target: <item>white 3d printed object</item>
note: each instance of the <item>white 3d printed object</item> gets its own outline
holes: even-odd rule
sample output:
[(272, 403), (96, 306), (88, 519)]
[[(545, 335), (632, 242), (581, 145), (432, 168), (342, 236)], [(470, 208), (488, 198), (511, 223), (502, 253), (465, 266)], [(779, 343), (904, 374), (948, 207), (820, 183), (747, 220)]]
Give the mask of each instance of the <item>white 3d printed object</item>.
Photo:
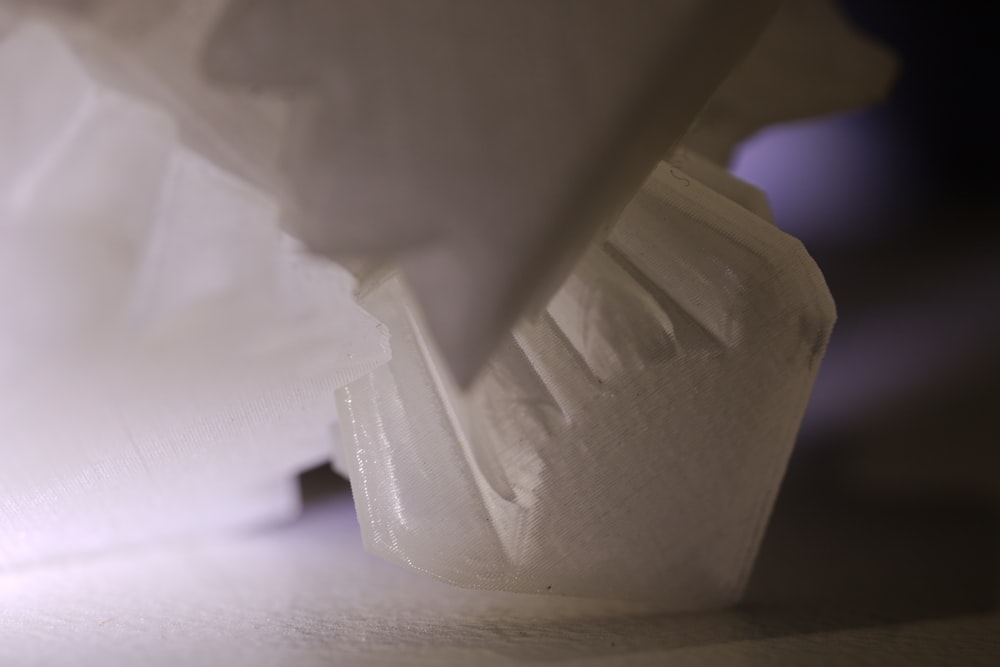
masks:
[[(288, 516), (297, 506), (290, 476), (329, 457), (350, 478), (364, 538), (369, 549), (406, 568), (468, 587), (648, 600), (678, 611), (736, 602), (749, 572), (833, 323), (835, 311), (822, 277), (799, 243), (773, 226), (765, 197), (719, 167), (742, 137), (770, 122), (868, 102), (885, 88), (892, 61), (840, 23), (827, 2), (790, 1), (751, 50), (777, 2), (629, 2), (628, 12), (597, 3), (394, 2), (387, 0), (98, 1), (88, 4), (94, 38), (85, 53), (68, 47), (59, 31), (28, 23), (0, 44), (0, 567), (89, 549)], [(353, 300), (354, 280), (334, 265), (307, 260), (278, 228), (279, 213), (329, 255), (380, 261), (396, 253), (398, 264), (360, 272), (362, 313)], [(194, 54), (214, 16), (232, 6), (208, 51), (214, 74), (271, 91), (262, 96), (212, 87), (193, 73)], [(297, 118), (283, 184), (273, 168), (288, 113)], [(548, 305), (505, 335), (506, 324), (568, 275)], [(612, 225), (608, 223), (666, 148), (677, 146)], [(467, 393), (455, 383), (469, 381), (498, 338), (499, 346)], [(154, 29), (115, 32), (122, 15)], [(864, 78), (844, 62), (873, 61)], [(330, 437), (336, 403), (343, 440)], [(105, 40), (119, 55), (101, 60)]]
[(401, 565), (467, 587), (655, 600), (674, 609), (709, 608), (736, 602), (746, 580), (834, 321), (834, 306), (820, 273), (799, 242), (714, 190), (732, 189), (732, 176), (699, 160), (703, 181), (668, 164), (661, 164), (606, 239), (593, 246), (542, 315), (516, 328), (467, 395), (457, 391), (399, 277), (388, 277), (363, 297), (362, 304), (390, 328), (392, 362), (337, 392), (346, 448), (339, 463), (349, 474), (367, 548)]

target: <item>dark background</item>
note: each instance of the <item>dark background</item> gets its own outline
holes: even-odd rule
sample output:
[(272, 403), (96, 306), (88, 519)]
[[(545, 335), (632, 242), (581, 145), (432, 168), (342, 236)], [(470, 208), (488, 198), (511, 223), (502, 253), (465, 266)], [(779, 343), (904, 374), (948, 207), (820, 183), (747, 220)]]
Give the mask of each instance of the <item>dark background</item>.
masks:
[[(842, 0), (844, 10), (860, 28), (890, 46), (901, 58), (901, 72), (889, 100), (876, 108), (766, 132), (749, 142), (735, 171), (764, 187), (773, 200), (778, 224), (802, 239), (823, 270), (838, 305), (839, 321), (749, 591), (747, 606), (822, 626), (892, 622), (996, 610), (1000, 596), (1000, 254), (998, 168), (1000, 161), (1000, 91), (998, 87), (998, 2), (929, 2)], [(786, 168), (804, 170), (808, 182), (790, 190), (779, 174)]]

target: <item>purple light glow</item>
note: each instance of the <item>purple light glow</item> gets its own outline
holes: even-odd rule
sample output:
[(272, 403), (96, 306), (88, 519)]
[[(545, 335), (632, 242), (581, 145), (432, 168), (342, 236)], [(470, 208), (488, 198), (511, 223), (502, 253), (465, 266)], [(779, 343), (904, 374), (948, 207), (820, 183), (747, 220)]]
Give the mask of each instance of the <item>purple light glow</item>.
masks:
[(897, 206), (907, 176), (901, 149), (886, 114), (877, 111), (834, 116), (770, 127), (750, 138), (737, 152), (732, 165), (732, 173), (768, 192), (778, 226), (809, 244), (842, 245), (878, 235), (885, 231), (893, 208)]

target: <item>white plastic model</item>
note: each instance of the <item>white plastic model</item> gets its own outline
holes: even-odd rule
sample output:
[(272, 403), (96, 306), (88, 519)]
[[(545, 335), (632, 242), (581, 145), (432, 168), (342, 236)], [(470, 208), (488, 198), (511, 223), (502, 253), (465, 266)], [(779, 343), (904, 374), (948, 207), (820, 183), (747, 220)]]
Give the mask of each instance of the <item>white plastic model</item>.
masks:
[(339, 409), (346, 447), (341, 464), (351, 477), (359, 519), (368, 548), (401, 565), (467, 587), (653, 600), (674, 609), (710, 608), (735, 603), (744, 587), (834, 321), (834, 307), (820, 272), (799, 243), (750, 210), (717, 193), (732, 188), (731, 176), (702, 162), (706, 183), (664, 162), (633, 201), (605, 241), (595, 244), (542, 314), (516, 328), (467, 395), (457, 391), (399, 277), (389, 277), (364, 297), (362, 304), (391, 331), (392, 362), (339, 391)]
[[(205, 0), (88, 2), (93, 50), (73, 50), (57, 30), (24, 23), (0, 45), (0, 565), (287, 516), (297, 507), (291, 475), (329, 458), (350, 480), (367, 548), (406, 568), (467, 587), (647, 600), (677, 611), (735, 603), (746, 582), (836, 315), (822, 276), (799, 242), (773, 226), (766, 197), (722, 168), (738, 141), (765, 124), (867, 103), (886, 90), (892, 59), (848, 28), (826, 1), (790, 0), (767, 28), (777, 0), (697, 0), (502, 2), (487, 0)], [(308, 259), (277, 225), (287, 221), (313, 249), (351, 262), (361, 283), (333, 264)], [(226, 85), (206, 83), (194, 70), (203, 46), (208, 72)], [(335, 404), (343, 437), (332, 436)], [(119, 54), (102, 61), (104, 41)]]

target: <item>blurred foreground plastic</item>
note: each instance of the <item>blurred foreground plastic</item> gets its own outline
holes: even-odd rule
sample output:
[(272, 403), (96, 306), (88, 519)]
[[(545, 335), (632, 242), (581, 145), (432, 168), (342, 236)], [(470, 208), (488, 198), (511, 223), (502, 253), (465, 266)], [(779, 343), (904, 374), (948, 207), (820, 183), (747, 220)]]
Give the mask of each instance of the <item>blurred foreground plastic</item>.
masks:
[(287, 517), (299, 506), (294, 474), (327, 459), (335, 388), (386, 361), (387, 349), (381, 326), (352, 303), (353, 280), (338, 267), (313, 265), (277, 227), (278, 208), (268, 196), (225, 173), (186, 148), (172, 119), (162, 111), (102, 84), (101, 72), (82, 64), (55, 30), (29, 23), (0, 44), (0, 344), (0, 566), (161, 537)]

